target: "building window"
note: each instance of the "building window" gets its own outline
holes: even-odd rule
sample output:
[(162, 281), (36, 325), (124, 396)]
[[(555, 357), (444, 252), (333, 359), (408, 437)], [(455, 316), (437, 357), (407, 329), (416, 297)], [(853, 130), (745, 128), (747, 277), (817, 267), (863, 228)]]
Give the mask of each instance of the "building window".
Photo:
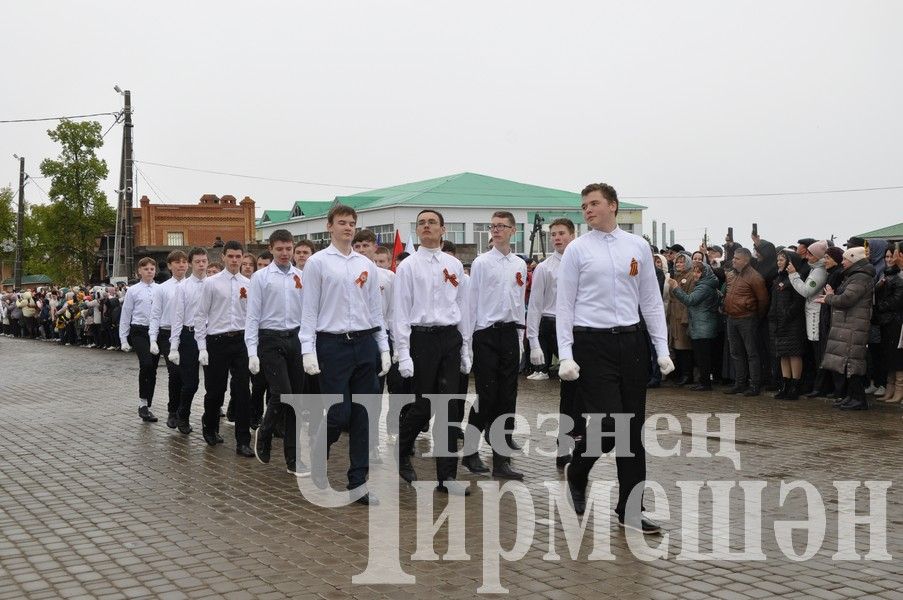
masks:
[(307, 239), (307, 234), (300, 234), (292, 236), (296, 244), (299, 241)]
[(634, 224), (632, 223), (618, 223), (618, 227), (624, 231), (630, 233), (634, 233)]
[(386, 224), (382, 225), (368, 226), (364, 228), (373, 232), (377, 237), (378, 244), (388, 245), (392, 245), (394, 241), (395, 226), (392, 224)]
[(315, 233), (309, 235), (307, 239), (311, 240), (315, 244), (319, 247), (325, 248), (327, 246), (331, 243), (331, 237), (329, 233), (324, 231)]
[(185, 246), (184, 236), (184, 232), (167, 232), (167, 246)]
[[(490, 249), (491, 234), (489, 228), (491, 223), (473, 223), (474, 243), (479, 254)], [(515, 233), (511, 239), (511, 246), (513, 251), (518, 254), (523, 254), (524, 250), (524, 224), (520, 223), (515, 225)]]
[[(465, 243), (465, 222), (457, 223), (445, 222), (446, 233), (443, 237), (443, 239), (455, 243), (456, 245)], [(415, 244), (419, 244), (419, 240), (416, 231), (416, 223), (412, 222), (410, 224), (410, 236), (413, 240)]]

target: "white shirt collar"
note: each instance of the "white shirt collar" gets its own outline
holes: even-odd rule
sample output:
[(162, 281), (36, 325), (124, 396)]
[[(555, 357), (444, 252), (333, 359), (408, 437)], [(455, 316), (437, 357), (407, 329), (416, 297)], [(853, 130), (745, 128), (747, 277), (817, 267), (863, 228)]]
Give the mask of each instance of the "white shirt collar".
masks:
[(494, 247), (489, 251), (490, 254), (494, 254), (494, 258), (497, 260), (509, 260), (515, 255), (513, 249), (509, 250), (508, 254), (503, 254)]

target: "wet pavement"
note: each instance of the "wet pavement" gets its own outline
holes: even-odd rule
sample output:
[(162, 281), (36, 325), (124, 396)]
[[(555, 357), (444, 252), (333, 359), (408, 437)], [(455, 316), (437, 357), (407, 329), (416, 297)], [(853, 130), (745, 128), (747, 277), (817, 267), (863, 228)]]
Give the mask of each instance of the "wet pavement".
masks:
[[(484, 525), (486, 493), (462, 467), (458, 479), (471, 482), (472, 495), (464, 500), (466, 560), (415, 560), (417, 494), (409, 488), (400, 489), (400, 567), (417, 581), (409, 585), (353, 583), (352, 577), (364, 571), (368, 562), (368, 509), (359, 505), (325, 509), (306, 500), (284, 465), (278, 440), (269, 466), (236, 455), (229, 426), (222, 426), (225, 444), (209, 448), (200, 436), (201, 391), (191, 417), (196, 432), (187, 437), (165, 427), (165, 367), (159, 369), (155, 407), (160, 423), (146, 424), (137, 419), (137, 358), (133, 355), (0, 337), (0, 598), (473, 598), (484, 583)], [(609, 540), (610, 560), (595, 560), (593, 524), (588, 525), (576, 560), (569, 555), (561, 516), (550, 512), (548, 487), (563, 477), (551, 459), (532, 452), (513, 461), (523, 473), (535, 516), (528, 523), (509, 494), (501, 499), (498, 522), (502, 548), (511, 549), (518, 534), (534, 533), (521, 558), (499, 561), (499, 583), (516, 598), (857, 598), (903, 598), (903, 498), (898, 489), (903, 470), (903, 408), (883, 404), (865, 412), (840, 413), (822, 399), (787, 402), (663, 388), (649, 391), (647, 413), (673, 413), (683, 432), (664, 431), (664, 420), (658, 422), (660, 444), (667, 449), (681, 441), (679, 456), (648, 458), (648, 480), (660, 484), (668, 500), (669, 516), (661, 520), (669, 546), (663, 559), (638, 550), (608, 514), (595, 514)], [(850, 536), (838, 529), (838, 494), (834, 481), (887, 481), (886, 514), (886, 549), (893, 560), (881, 560), (879, 544), (870, 543), (868, 524), (856, 527), (855, 551), (872, 559), (836, 560), (832, 557)], [(791, 560), (775, 535), (775, 521), (805, 520), (808, 506), (800, 489), (779, 503), (780, 482), (805, 481), (820, 493), (826, 524), (823, 541), (806, 561)], [(713, 527), (713, 495), (706, 488), (682, 518), (685, 493), (694, 481), (761, 482), (761, 510), (746, 505), (739, 487), (730, 497), (727, 521)], [(727, 456), (692, 457), (691, 444), (706, 443), (714, 455), (720, 440), (692, 427), (690, 413), (735, 413), (739, 470)], [(538, 413), (557, 412), (557, 382), (520, 380), (518, 410), (533, 426), (530, 442), (549, 446), (536, 426)], [(761, 514), (761, 555), (728, 560), (690, 556), (692, 522), (699, 521), (699, 553), (706, 553), (721, 542), (737, 553)], [(343, 438), (334, 450), (329, 469), (334, 486), (340, 488), (347, 462), (347, 440)], [(614, 459), (602, 458), (591, 474), (595, 480), (615, 480)], [(434, 552), (442, 557), (450, 543), (445, 526), (435, 535)], [(413, 462), (422, 478), (434, 476), (433, 460), (419, 457)], [(869, 513), (868, 490), (858, 488), (856, 513)], [(803, 554), (807, 542), (804, 530), (792, 534), (794, 552)], [(383, 436), (384, 470), (395, 464)], [(433, 516), (438, 516), (448, 499), (436, 494)], [(551, 525), (558, 559), (549, 554)], [(422, 436), (417, 451), (427, 451), (430, 443)], [(666, 538), (646, 538), (652, 548)]]

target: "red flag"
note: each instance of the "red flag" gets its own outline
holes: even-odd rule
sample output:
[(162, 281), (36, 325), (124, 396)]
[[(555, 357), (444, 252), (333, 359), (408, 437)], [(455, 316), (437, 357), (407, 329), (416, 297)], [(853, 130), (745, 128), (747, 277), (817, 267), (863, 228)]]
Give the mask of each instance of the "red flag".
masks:
[(401, 240), (399, 231), (396, 228), (393, 250), (392, 255), (391, 270), (395, 272), (397, 264), (397, 259), (398, 255), (404, 252), (404, 247)]

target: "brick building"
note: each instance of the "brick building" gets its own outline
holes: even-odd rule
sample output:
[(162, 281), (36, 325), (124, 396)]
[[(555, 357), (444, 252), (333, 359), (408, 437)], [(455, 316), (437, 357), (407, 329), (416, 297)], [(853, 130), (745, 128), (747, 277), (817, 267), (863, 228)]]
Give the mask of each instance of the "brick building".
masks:
[(195, 205), (179, 205), (152, 204), (146, 195), (141, 197), (140, 208), (134, 210), (133, 217), (135, 236), (135, 246), (139, 248), (201, 246), (211, 248), (218, 237), (224, 241), (232, 239), (248, 244), (255, 240), (255, 202), (249, 196), (238, 202), (234, 196), (226, 195), (221, 197), (205, 193)]

